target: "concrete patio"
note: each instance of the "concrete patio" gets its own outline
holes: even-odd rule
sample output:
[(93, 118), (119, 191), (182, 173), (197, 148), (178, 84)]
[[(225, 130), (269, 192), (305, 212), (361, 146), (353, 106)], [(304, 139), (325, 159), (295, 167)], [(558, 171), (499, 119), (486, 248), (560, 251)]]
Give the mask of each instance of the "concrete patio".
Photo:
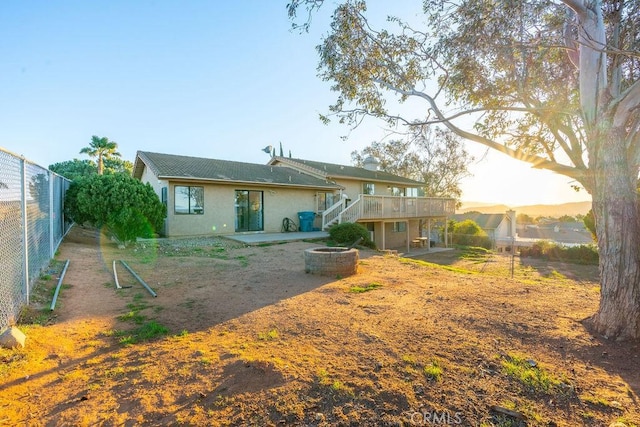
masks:
[[(251, 246), (268, 243), (276, 243), (292, 241), (313, 240), (319, 240), (329, 238), (329, 233), (322, 231), (313, 231), (311, 232), (297, 232), (275, 233), (264, 233), (244, 234), (228, 235), (223, 237), (225, 238), (243, 243)], [(415, 248), (411, 248), (409, 253), (399, 250), (397, 252), (399, 256), (408, 257), (414, 257), (444, 251), (452, 250), (452, 248), (436, 247), (419, 247)]]
[(225, 238), (244, 243), (248, 245), (257, 245), (263, 243), (274, 243), (292, 241), (324, 239), (329, 237), (329, 233), (322, 231), (311, 231), (309, 232), (297, 232), (275, 233), (262, 233), (244, 234), (226, 235)]

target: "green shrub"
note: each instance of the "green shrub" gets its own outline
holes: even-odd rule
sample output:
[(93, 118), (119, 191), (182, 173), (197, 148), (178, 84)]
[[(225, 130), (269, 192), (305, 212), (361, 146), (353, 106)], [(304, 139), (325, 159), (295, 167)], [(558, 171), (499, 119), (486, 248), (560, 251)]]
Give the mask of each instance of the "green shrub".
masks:
[(484, 235), (453, 234), (451, 237), (451, 242), (454, 246), (469, 247), (478, 247), (486, 249), (491, 249), (493, 245), (491, 240), (488, 236)]
[(344, 245), (348, 246), (353, 244), (357, 239), (362, 238), (359, 244), (365, 246), (372, 248), (375, 248), (375, 244), (371, 241), (368, 230), (360, 224), (356, 223), (343, 223), (332, 226), (329, 232), (330, 239), (335, 243), (339, 245)]
[(455, 234), (478, 235), (479, 236), (487, 235), (486, 234), (477, 223), (470, 219), (468, 219), (463, 221), (454, 223), (452, 232)]
[(594, 241), (597, 241), (597, 235), (596, 230), (595, 219), (592, 208), (590, 209), (588, 213), (584, 216), (583, 221), (584, 224), (586, 228), (590, 231)]
[(94, 175), (73, 182), (65, 195), (65, 214), (78, 224), (88, 223), (99, 228), (105, 227), (121, 242), (135, 241), (136, 237), (150, 237), (161, 229), (166, 214), (166, 210), (151, 186), (124, 174), (114, 174), (110, 175)]
[(487, 249), (491, 249), (493, 245), (491, 240), (475, 221), (468, 219), (460, 222), (449, 221), (449, 228), (451, 235), (451, 243), (460, 246), (468, 246), (481, 247)]

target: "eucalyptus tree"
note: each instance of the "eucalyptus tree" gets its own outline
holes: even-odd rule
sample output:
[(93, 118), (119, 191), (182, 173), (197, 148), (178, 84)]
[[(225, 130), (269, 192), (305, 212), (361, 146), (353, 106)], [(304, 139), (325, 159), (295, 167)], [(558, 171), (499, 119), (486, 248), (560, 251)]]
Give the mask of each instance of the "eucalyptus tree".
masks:
[[(640, 339), (640, 218), (636, 188), (640, 159), (640, 2), (625, 0), (424, 0), (422, 20), (419, 24), (391, 17), (382, 28), (375, 28), (368, 15), (365, 0), (338, 1), (332, 16), (330, 29), (318, 47), (320, 78), (332, 82), (338, 97), (323, 120), (337, 117), (341, 122), (356, 125), (366, 116), (380, 117), (393, 125), (441, 124), (461, 137), (499, 151), (536, 167), (567, 176), (591, 195), (599, 247), (601, 292), (600, 306), (589, 322), (595, 332), (615, 339)], [(287, 9), (296, 26), (307, 27), (311, 21), (296, 23), (296, 16), (308, 11), (308, 17), (324, 4), (322, 0), (292, 0)], [(399, 103), (413, 100), (408, 113)]]
[(117, 143), (113, 141), (109, 141), (108, 137), (100, 137), (93, 135), (89, 146), (81, 149), (80, 153), (89, 155), (91, 157), (97, 157), (97, 168), (98, 175), (102, 175), (104, 171), (104, 160), (114, 157), (118, 157), (122, 156), (117, 151)]

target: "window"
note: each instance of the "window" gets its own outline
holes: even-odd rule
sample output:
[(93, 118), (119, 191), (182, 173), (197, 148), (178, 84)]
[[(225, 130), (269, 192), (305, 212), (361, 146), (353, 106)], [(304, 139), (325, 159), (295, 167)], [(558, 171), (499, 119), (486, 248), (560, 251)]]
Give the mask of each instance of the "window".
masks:
[(405, 190), (404, 188), (394, 187), (389, 187), (389, 190), (392, 196), (405, 196)]
[(406, 196), (411, 197), (417, 197), (418, 195), (418, 188), (407, 188), (406, 191)]
[(406, 222), (394, 222), (393, 225), (393, 232), (406, 232)]
[(374, 183), (369, 182), (365, 182), (364, 184), (363, 182), (363, 194), (368, 195), (374, 195), (375, 193), (375, 187)]
[(335, 195), (330, 192), (317, 192), (317, 212), (322, 212), (335, 204)]
[(204, 187), (199, 186), (175, 186), (174, 198), (175, 214), (204, 214)]

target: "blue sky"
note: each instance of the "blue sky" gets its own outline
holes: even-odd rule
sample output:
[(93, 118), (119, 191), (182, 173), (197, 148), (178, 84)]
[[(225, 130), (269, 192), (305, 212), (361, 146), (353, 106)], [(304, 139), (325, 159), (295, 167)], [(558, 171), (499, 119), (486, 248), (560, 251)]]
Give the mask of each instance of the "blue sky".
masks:
[[(89, 144), (92, 135), (105, 136), (118, 143), (123, 158), (133, 161), (137, 150), (142, 150), (265, 164), (269, 156), (260, 150), (268, 145), (280, 146), (297, 157), (350, 165), (350, 154), (387, 135), (382, 122), (370, 119), (354, 131), (336, 123), (325, 126), (317, 119), (335, 99), (329, 84), (316, 77), (317, 55), (315, 49), (327, 27), (328, 9), (316, 17), (310, 34), (291, 33), (284, 0), (228, 2), (216, 1), (35, 1), (5, 0), (0, 10), (0, 146), (43, 166), (84, 156), (78, 151)], [(484, 157), (484, 150), (469, 143), (468, 147), (478, 159), (470, 168), (474, 176), (463, 181), (464, 200), (501, 202), (513, 205), (588, 200), (586, 193), (575, 194), (569, 187), (569, 179), (543, 171), (532, 171), (527, 165), (493, 152)], [(384, 9), (391, 3), (380, 1), (369, 6), (373, 12), (416, 14), (420, 9), (420, 1), (394, 2), (394, 11)]]

